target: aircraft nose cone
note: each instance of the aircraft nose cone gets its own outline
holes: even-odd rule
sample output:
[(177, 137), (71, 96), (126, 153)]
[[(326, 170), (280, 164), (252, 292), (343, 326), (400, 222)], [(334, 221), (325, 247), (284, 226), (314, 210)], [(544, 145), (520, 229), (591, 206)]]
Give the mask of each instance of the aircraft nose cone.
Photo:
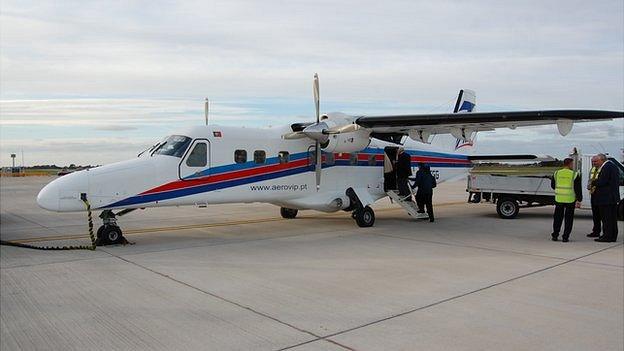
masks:
[(37, 196), (37, 204), (42, 208), (51, 211), (59, 211), (59, 200), (60, 202), (59, 189), (58, 184), (54, 181), (45, 186), (39, 193)]

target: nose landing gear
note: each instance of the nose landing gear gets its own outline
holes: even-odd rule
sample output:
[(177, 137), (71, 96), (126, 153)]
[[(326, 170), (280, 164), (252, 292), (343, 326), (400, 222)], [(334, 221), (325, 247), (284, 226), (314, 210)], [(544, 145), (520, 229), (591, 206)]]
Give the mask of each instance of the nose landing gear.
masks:
[(101, 213), (99, 217), (103, 220), (103, 225), (98, 228), (97, 233), (96, 246), (102, 246), (116, 244), (124, 244), (124, 245), (129, 243), (123, 235), (121, 228), (117, 224), (117, 216), (121, 216), (130, 212), (135, 209), (125, 209), (116, 214), (109, 210), (105, 210)]

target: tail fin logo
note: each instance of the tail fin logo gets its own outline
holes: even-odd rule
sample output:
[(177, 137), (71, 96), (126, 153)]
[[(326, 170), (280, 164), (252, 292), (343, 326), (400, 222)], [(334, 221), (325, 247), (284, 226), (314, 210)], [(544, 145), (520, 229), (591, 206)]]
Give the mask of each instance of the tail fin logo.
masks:
[[(468, 113), (473, 112), (476, 106), (476, 94), (473, 90), (462, 89), (459, 93), (453, 113)], [(473, 140), (464, 140), (457, 138), (456, 141), (454, 151), (465, 147), (468, 148), (474, 146)]]

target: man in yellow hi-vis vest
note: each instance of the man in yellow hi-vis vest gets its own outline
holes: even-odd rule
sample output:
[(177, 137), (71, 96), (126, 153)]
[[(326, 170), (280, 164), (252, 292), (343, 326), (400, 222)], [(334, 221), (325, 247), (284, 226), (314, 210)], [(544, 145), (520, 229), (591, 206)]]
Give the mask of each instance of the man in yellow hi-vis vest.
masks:
[(596, 189), (595, 182), (598, 177), (599, 171), (598, 160), (598, 156), (592, 156), (591, 161), (592, 167), (590, 171), (587, 188), (589, 190), (591, 198), (591, 206), (593, 222), (593, 227), (591, 233), (588, 234), (587, 237), (599, 237), (601, 232), (601, 219), (599, 211), (599, 206), (595, 202), (595, 198), (594, 193)]
[(576, 207), (580, 207), (580, 203), (582, 199), (581, 178), (579, 174), (573, 170), (573, 161), (570, 157), (563, 160), (563, 168), (555, 172), (551, 181), (551, 186), (555, 191), (555, 209), (553, 219), (553, 231), (551, 235), (553, 240), (557, 242), (562, 223), (565, 218), (565, 224), (562, 236), (562, 242), (569, 242), (569, 236), (572, 230), (574, 211)]

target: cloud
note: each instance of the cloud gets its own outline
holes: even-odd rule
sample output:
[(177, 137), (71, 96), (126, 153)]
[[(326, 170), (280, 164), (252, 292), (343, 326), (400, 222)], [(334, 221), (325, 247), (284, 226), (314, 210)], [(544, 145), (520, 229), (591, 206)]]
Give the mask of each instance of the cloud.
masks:
[[(138, 2), (25, 1), (3, 0), (0, 15), (0, 147), (17, 141), (26, 144), (35, 138), (71, 139), (87, 134), (105, 138), (123, 135), (157, 139), (174, 127), (183, 127), (203, 123), (203, 98), (207, 96), (212, 100), (211, 121), (215, 123), (260, 126), (312, 119), (311, 78), (315, 71), (321, 76), (321, 109), (371, 115), (447, 111), (449, 106), (436, 110), (437, 105), (452, 98), (461, 87), (477, 90), (479, 111), (573, 108), (624, 110), (624, 3), (620, 0), (568, 0), (505, 2), (491, 0), (461, 1), (293, 1), (216, 1), (152, 2), (148, 5)], [(497, 131), (495, 145), (503, 138), (547, 144), (554, 127)], [(622, 137), (620, 124), (597, 125), (596, 130), (576, 125), (572, 133), (585, 140), (616, 140)], [(92, 156), (114, 160), (120, 153), (102, 148)], [(68, 148), (56, 151), (72, 158), (79, 150)], [(52, 157), (39, 148), (30, 152)], [(2, 153), (0, 163), (7, 162)]]
[(112, 125), (102, 125), (104, 126), (99, 126), (94, 128), (95, 130), (108, 131), (120, 131), (135, 130), (139, 128), (137, 127), (128, 126)]

